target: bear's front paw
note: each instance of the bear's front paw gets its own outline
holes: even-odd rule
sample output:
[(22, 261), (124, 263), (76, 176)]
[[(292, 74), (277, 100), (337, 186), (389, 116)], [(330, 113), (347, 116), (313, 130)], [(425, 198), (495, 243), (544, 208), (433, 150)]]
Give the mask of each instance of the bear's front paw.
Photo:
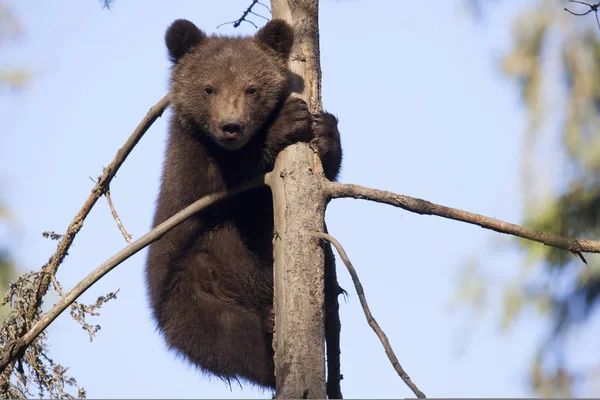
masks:
[(312, 126), (313, 138), (310, 143), (315, 146), (320, 157), (326, 177), (331, 180), (335, 179), (340, 169), (342, 154), (340, 136), (337, 126), (338, 122), (337, 118), (329, 113), (323, 112), (318, 114), (313, 115)]
[(308, 109), (306, 102), (302, 99), (295, 97), (289, 97), (286, 101), (276, 122), (276, 129), (284, 134), (291, 143), (298, 142), (308, 142), (312, 137), (312, 132), (311, 127), (313, 118)]
[(338, 121), (336, 117), (329, 113), (323, 112), (318, 114), (313, 115), (312, 124), (312, 130), (314, 139), (311, 141), (319, 150), (323, 150), (323, 154), (325, 154), (340, 146), (340, 136), (337, 125), (338, 125)]

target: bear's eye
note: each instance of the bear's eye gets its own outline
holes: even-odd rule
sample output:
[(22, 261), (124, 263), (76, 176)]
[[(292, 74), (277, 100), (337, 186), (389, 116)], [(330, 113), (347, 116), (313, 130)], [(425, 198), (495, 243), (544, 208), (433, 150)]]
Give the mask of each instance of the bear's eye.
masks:
[(256, 87), (252, 86), (247, 89), (247, 94), (250, 95), (256, 95), (258, 93), (258, 89)]
[(204, 90), (204, 94), (206, 95), (210, 95), (214, 94), (214, 92), (213, 88), (210, 87), (206, 87)]

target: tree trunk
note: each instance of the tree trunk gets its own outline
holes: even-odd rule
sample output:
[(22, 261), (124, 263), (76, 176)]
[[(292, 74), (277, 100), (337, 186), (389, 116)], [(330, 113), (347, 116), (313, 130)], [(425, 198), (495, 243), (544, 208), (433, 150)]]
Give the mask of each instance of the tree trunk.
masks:
[(275, 356), (276, 398), (325, 398), (324, 313), (324, 256), (319, 240), (314, 237), (313, 232), (322, 232), (324, 225), (325, 197), (323, 191), (323, 180), (314, 173), (314, 162), (320, 162), (306, 143), (287, 147), (279, 155), (269, 185), (273, 193), (275, 225), (274, 246), (275, 312), (275, 332), (274, 336)]
[[(318, 231), (323, 232), (326, 202), (323, 190), (322, 167), (318, 156), (305, 142), (287, 147), (279, 154), (269, 184), (273, 193), (275, 234), (274, 238), (275, 324), (274, 346), (275, 352), (276, 398), (326, 398), (325, 380), (324, 309), (324, 254), (321, 244), (311, 233)], [(294, 83), (294, 93), (307, 101), (310, 110), (314, 113), (322, 110), (321, 98), (318, 23), (318, 0), (271, 0), (273, 18), (286, 19), (294, 28), (296, 41), (292, 50), (290, 69), (298, 76)]]

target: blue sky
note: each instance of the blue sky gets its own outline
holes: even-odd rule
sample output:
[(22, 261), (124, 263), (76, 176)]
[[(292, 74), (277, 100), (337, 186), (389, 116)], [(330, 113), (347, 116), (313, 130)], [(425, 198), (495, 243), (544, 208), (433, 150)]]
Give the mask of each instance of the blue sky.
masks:
[[(509, 46), (510, 20), (529, 2), (506, 1), (495, 7), (483, 25), (476, 23), (466, 14), (463, 0), (436, 3), (356, 0), (322, 2), (320, 23), (324, 106), (339, 117), (345, 158), (340, 180), (397, 192), (512, 222), (521, 221), (520, 154), (526, 115), (520, 104), (517, 87), (502, 77), (497, 60)], [(102, 10), (95, 0), (69, 0), (46, 2), (24, 0), (12, 3), (27, 32), (18, 43), (2, 46), (2, 65), (27, 66), (35, 75), (31, 86), (24, 93), (0, 93), (0, 181), (3, 196), (18, 221), (16, 226), (2, 231), (20, 265), (27, 270), (40, 268), (54, 251), (56, 243), (40, 236), (43, 231), (63, 232), (89, 194), (96, 178), (150, 107), (166, 93), (169, 65), (162, 37), (167, 26), (176, 18), (187, 18), (206, 31), (227, 34), (254, 33), (252, 25), (215, 27), (238, 17), (250, 1), (116, 1), (111, 11)], [(362, 280), (373, 313), (388, 336), (402, 365), (428, 397), (511, 397), (528, 395), (527, 378), (529, 363), (548, 323), (527, 310), (509, 331), (500, 331), (502, 284), (519, 276), (524, 259), (505, 236), (441, 218), (415, 215), (392, 207), (355, 200), (334, 200), (328, 208), (327, 221), (331, 233), (343, 244)], [(103, 306), (101, 316), (88, 320), (103, 325), (94, 343), (66, 313), (48, 329), (52, 355), (74, 375), (93, 398), (271, 397), (266, 393), (234, 384), (229, 389), (221, 381), (205, 377), (165, 349), (151, 322), (145, 296), (142, 252), (117, 268), (84, 294), (82, 302), (91, 303), (100, 295), (120, 288), (118, 298)], [(392, 369), (379, 342), (367, 324), (344, 266), (338, 265), (340, 283), (349, 293), (348, 302), (341, 302), (343, 394), (347, 397), (400, 397), (413, 396)], [(112, 199), (128, 231), (137, 239), (149, 229), (158, 185), (169, 113), (155, 123), (133, 152), (111, 185)], [(86, 221), (58, 275), (64, 287), (69, 288), (125, 244), (105, 201), (101, 199)], [(492, 285), (483, 319), (475, 321), (466, 309), (450, 310), (461, 270), (473, 259), (482, 261)], [(57, 299), (48, 298), (46, 308)]]

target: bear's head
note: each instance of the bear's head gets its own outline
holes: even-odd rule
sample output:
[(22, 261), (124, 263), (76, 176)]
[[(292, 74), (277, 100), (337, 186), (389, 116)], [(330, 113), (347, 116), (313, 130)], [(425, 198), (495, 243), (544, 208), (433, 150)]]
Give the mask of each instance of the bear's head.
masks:
[(292, 29), (284, 20), (271, 20), (251, 38), (208, 36), (188, 20), (176, 20), (167, 30), (165, 40), (171, 60), (174, 64), (171, 77), (171, 92), (174, 115), (201, 135), (205, 135), (222, 148), (232, 151), (242, 148), (261, 129), (290, 93), (290, 75), (287, 65), (294, 38)]

